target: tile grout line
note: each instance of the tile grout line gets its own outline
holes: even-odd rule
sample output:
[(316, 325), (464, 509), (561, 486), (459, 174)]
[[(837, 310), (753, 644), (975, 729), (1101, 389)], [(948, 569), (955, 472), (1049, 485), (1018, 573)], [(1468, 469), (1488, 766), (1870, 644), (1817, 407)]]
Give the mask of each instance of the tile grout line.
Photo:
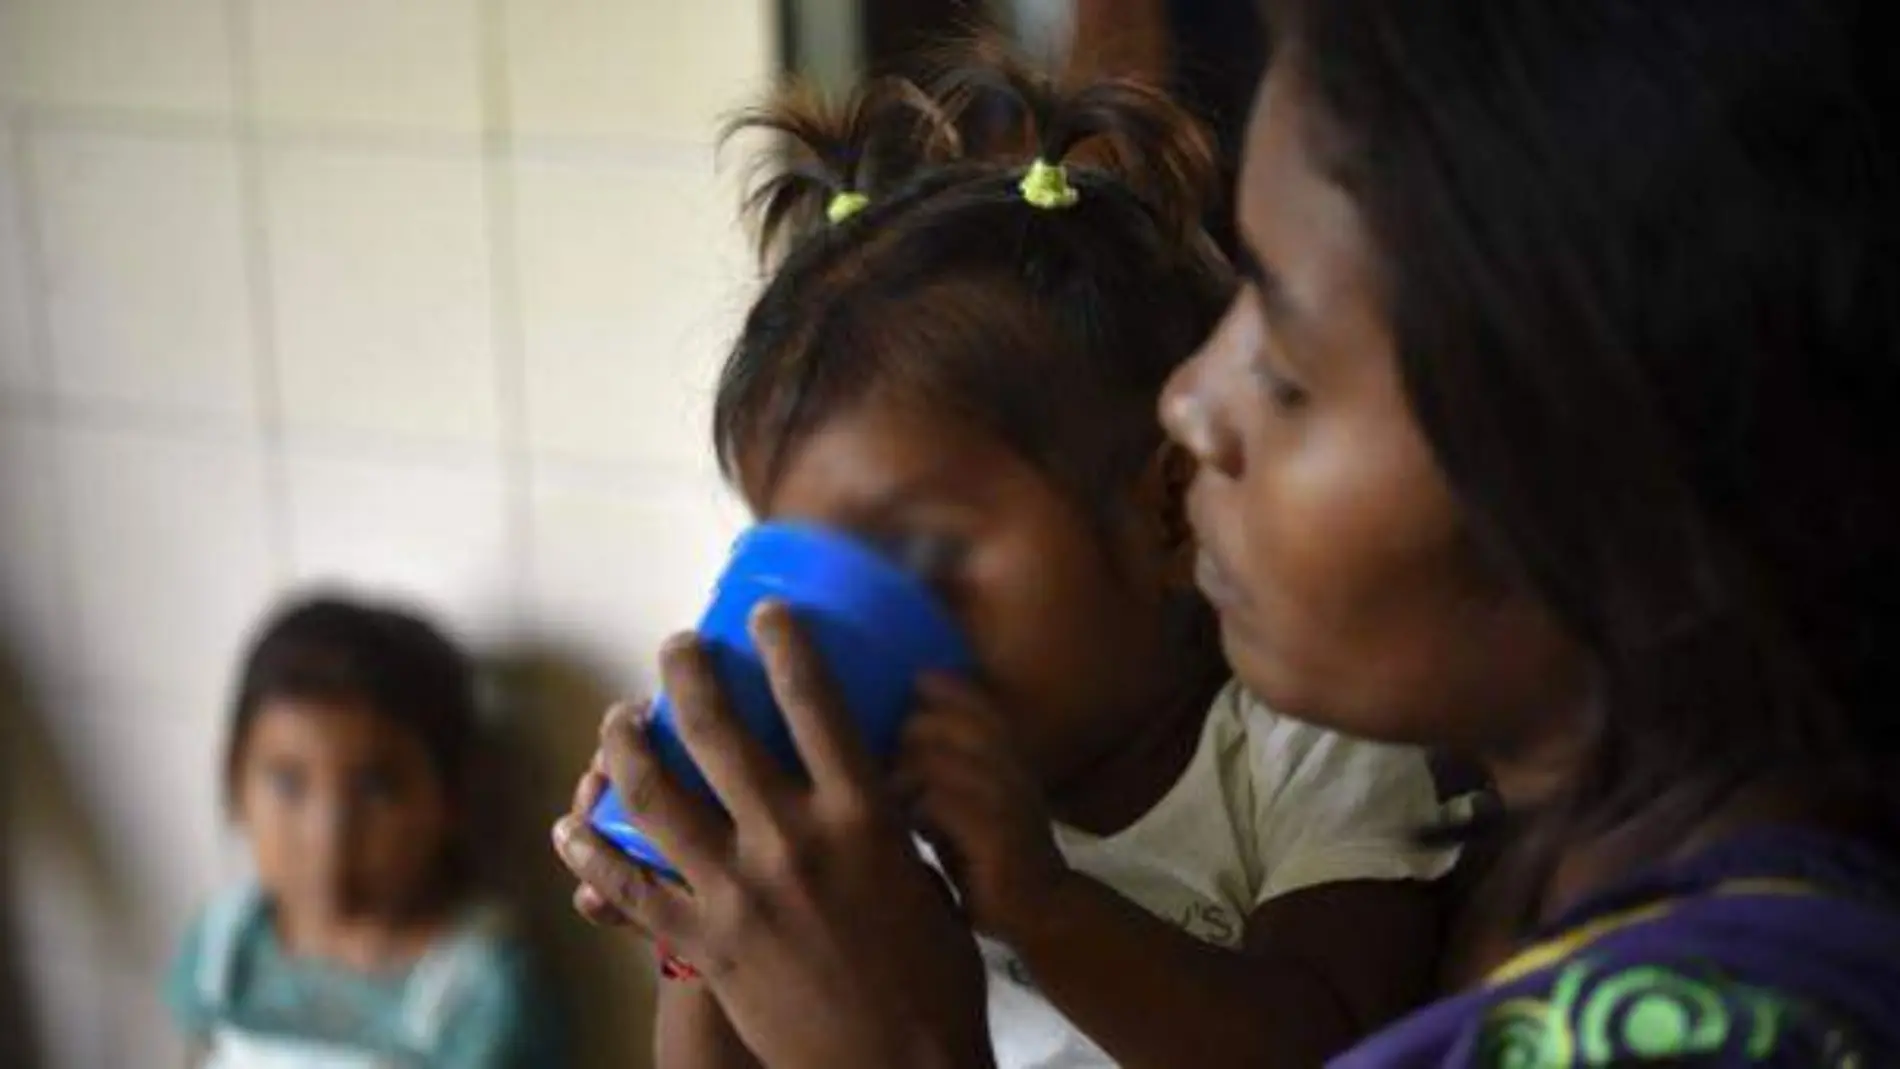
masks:
[(257, 431), (260, 439), (269, 547), (277, 586), (288, 585), (294, 574), (295, 550), (284, 427), (277, 312), (270, 265), (272, 246), (269, 230), (264, 152), (256, 106), (257, 61), (251, 46), (251, 13), (249, 0), (226, 0), (225, 7), (235, 121), (231, 136), (237, 156), (241, 218)]
[(480, 10), (481, 53), (477, 67), (482, 116), (482, 168), (486, 239), (489, 258), (490, 312), (498, 422), (497, 449), (504, 487), (509, 629), (518, 636), (529, 631), (532, 568), (534, 471), (528, 446), (527, 382), (525, 312), (519, 271), (517, 201), (513, 164), (514, 148), (507, 21), (503, 0), (483, 0)]
[[(254, 89), (247, 92), (249, 118), (237, 114), (230, 118), (189, 112), (153, 112), (113, 106), (15, 102), (14, 108), (33, 111), (41, 120), (69, 129), (151, 139), (223, 142), (242, 136), (247, 125), (262, 144), (277, 147), (322, 149), (423, 158), (472, 158), (485, 152), (492, 130), (469, 133), (448, 132), (420, 127), (380, 126), (364, 123), (267, 120), (257, 113)], [(579, 163), (662, 171), (697, 167), (708, 151), (718, 148), (718, 141), (635, 131), (613, 134), (527, 133), (506, 128), (510, 154), (527, 161), (552, 164)], [(245, 0), (225, 0), (234, 10)], [(234, 83), (245, 76), (234, 71)]]
[[(112, 431), (231, 449), (262, 450), (264, 441), (256, 421), (221, 412), (114, 399), (48, 399), (22, 390), (0, 393), (0, 417), (84, 431)], [(493, 454), (483, 455), (479, 444), (457, 439), (363, 432), (282, 429), (281, 438), (286, 456), (348, 462), (386, 461), (438, 470), (470, 471), (479, 468), (493, 472)], [(688, 461), (615, 459), (556, 450), (529, 453), (537, 487), (551, 482), (623, 491), (629, 486), (650, 482), (678, 486), (719, 485), (716, 471), (702, 464)]]

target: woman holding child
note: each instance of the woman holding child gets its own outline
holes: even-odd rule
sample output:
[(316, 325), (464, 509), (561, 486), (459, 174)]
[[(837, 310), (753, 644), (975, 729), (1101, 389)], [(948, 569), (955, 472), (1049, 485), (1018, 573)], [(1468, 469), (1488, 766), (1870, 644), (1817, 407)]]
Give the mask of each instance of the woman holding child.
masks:
[[(1887, 641), (1900, 623), (1900, 188), (1878, 37), (1853, 0), (1318, 0), (1290, 5), (1247, 138), (1238, 202), (1242, 283), (1223, 320), (1159, 398), (1166, 431), (1195, 465), (1185, 502), (1229, 666), (1266, 708), (1351, 737), (1444, 750), (1482, 763), (1500, 804), (1462, 822), (1468, 861), (1489, 860), (1452, 920), (1437, 1002), (1338, 1057), (1339, 1066), (1886, 1065), (1900, 1058), (1900, 844), (1894, 783), (1900, 666)], [(855, 745), (785, 614), (768, 610), (757, 623), (812, 781), (796, 786), (754, 759), (687, 654), (670, 658), (668, 682), (698, 760), (714, 766), (730, 824), (659, 774), (629, 716), (609, 719), (600, 766), (686, 873), (694, 892), (653, 881), (568, 820), (556, 836), (592, 914), (633, 921), (698, 967), (735, 1044), (771, 1066), (990, 1065), (981, 964), (967, 926), (911, 850), (905, 817)], [(1174, 1014), (1157, 1013), (1151, 1027), (1196, 1039)]]

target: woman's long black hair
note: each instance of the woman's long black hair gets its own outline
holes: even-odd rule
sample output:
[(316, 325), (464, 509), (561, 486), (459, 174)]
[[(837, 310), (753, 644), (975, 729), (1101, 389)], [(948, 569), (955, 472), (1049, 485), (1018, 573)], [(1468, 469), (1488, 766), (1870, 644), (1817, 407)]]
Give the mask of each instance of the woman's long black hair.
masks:
[(1590, 653), (1598, 689), (1586, 770), (1542, 822), (1547, 845), (1601, 833), (1640, 816), (1660, 844), (1682, 834), (1742, 788), (1769, 782), (1850, 802), (1855, 811), (1890, 820), (1900, 712), (1900, 240), (1896, 240), (1894, 147), (1876, 82), (1890, 82), (1878, 35), (1845, 0), (1315, 0), (1294, 11), (1282, 56), (1309, 116), (1308, 142), (1363, 211), (1379, 251), (1408, 401), (1464, 508), (1475, 537)]

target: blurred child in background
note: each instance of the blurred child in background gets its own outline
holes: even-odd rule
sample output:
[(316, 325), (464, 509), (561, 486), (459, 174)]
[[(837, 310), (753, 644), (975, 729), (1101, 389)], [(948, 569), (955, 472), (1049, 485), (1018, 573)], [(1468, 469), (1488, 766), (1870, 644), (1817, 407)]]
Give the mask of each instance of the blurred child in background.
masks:
[(232, 707), (225, 770), (227, 803), (255, 861), (255, 877), (218, 895), (195, 921), (166, 982), (167, 1002), (201, 1056), (198, 1063), (218, 1069), (408, 1067), (472, 1068), (562, 1065), (551, 1016), (537, 998), (521, 949), (510, 941), (499, 909), (479, 895), (469, 853), (466, 798), (477, 733), (473, 673), (469, 659), (431, 623), (397, 608), (321, 596), (286, 607), (265, 623), (242, 666)]

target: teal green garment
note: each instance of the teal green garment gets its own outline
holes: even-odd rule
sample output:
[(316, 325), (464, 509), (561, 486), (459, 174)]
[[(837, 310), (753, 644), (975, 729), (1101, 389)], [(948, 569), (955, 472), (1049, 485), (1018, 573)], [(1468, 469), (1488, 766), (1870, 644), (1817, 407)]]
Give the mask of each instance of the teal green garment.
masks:
[[(231, 890), (198, 915), (165, 980), (164, 997), (183, 1032), (208, 1043), (224, 1029), (290, 1041), (318, 1042), (360, 1051), (418, 1069), (557, 1069), (567, 1063), (556, 1016), (532, 975), (524, 952), (492, 923), (493, 911), (475, 911), (434, 953), (452, 954), (453, 968), (436, 967), (425, 982), (429, 959), (387, 973), (363, 974), (331, 963), (288, 956), (276, 936), (267, 899), (253, 886)], [(454, 978), (445, 984), (435, 982), (446, 974)]]

